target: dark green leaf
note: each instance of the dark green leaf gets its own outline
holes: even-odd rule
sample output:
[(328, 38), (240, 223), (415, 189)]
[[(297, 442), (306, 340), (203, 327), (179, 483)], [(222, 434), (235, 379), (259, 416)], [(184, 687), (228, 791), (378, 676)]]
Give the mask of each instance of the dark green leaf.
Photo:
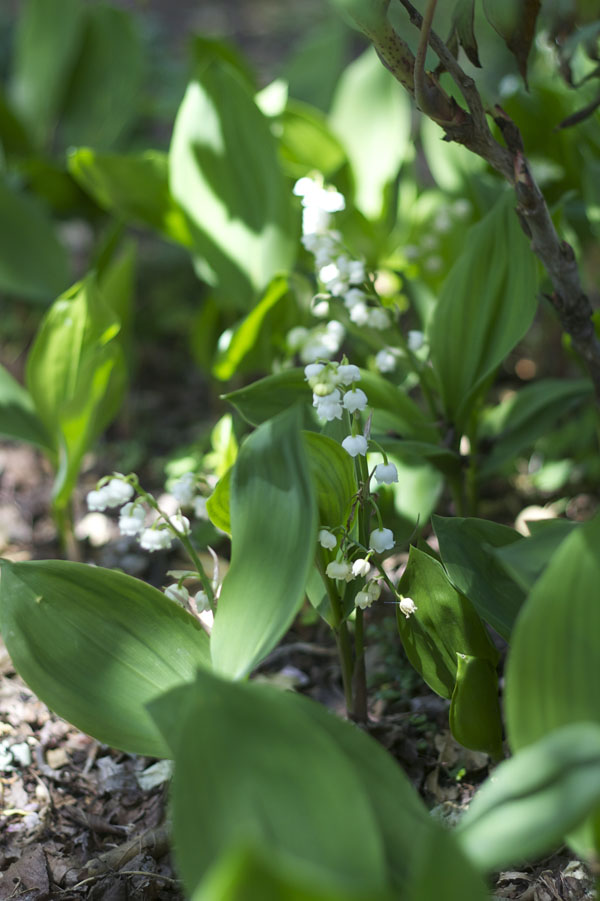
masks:
[(16, 381), (4, 367), (0, 366), (0, 434), (37, 445), (52, 455), (56, 450), (42, 422), (36, 413), (32, 399), (28, 392)]
[(577, 527), (576, 523), (562, 519), (541, 520), (535, 524), (535, 531), (531, 537), (494, 550), (494, 554), (501, 562), (510, 576), (528, 593), (536, 581), (553, 558), (560, 545), (571, 532)]
[[(125, 10), (111, 6), (98, 4), (87, 7), (81, 52), (73, 70), (60, 121), (60, 133), (65, 146), (89, 145), (99, 150), (111, 149), (126, 132), (139, 112), (144, 62), (142, 44), (133, 16)], [(62, 11), (57, 18), (62, 24), (63, 18)]]
[(170, 751), (144, 707), (147, 702), (175, 685), (193, 680), (198, 667), (209, 665), (208, 636), (193, 617), (155, 589), (138, 580), (119, 573), (87, 565), (57, 561), (16, 563), (1, 561), (0, 620), (3, 637), (16, 669), (35, 693), (57, 713), (106, 744), (140, 754), (167, 757)]
[(521, 862), (531, 860), (551, 851), (563, 842), (565, 834), (579, 823), (594, 806), (600, 803), (600, 727), (597, 723), (579, 722), (550, 732), (495, 769), (492, 779), (488, 779), (475, 795), (456, 832), (462, 847), (478, 869), (487, 872), (498, 871)]
[(304, 588), (314, 556), (317, 510), (308, 461), (301, 440), (299, 411), (293, 408), (259, 427), (242, 445), (232, 474), (230, 505), (232, 543), (231, 565), (223, 584), (211, 640), (212, 659), (216, 669), (237, 679), (247, 675), (273, 647), (290, 625), (304, 598)]
[(101, 153), (89, 148), (79, 148), (70, 153), (68, 160), (69, 170), (81, 187), (90, 194), (99, 205), (120, 218), (147, 225), (157, 230), (169, 238), (187, 247), (192, 246), (192, 238), (186, 218), (171, 196), (168, 183), (168, 160), (166, 155), (154, 150), (134, 155), (122, 155)]
[(454, 586), (472, 602), (480, 616), (508, 640), (524, 597), (524, 591), (507, 573), (495, 555), (495, 548), (507, 546), (524, 539), (519, 533), (505, 526), (481, 519), (453, 517), (448, 519), (434, 514), (432, 521), (438, 539), (443, 563)]
[(497, 760), (502, 759), (502, 723), (498, 692), (498, 679), (495, 665), (488, 659), (461, 654), (457, 654), (458, 668), (449, 714), (449, 723), (454, 738), (464, 746), (473, 750), (483, 751)]
[(492, 668), (497, 664), (498, 656), (477, 613), (469, 601), (453, 587), (439, 562), (411, 545), (408, 565), (398, 585), (398, 591), (415, 602), (418, 611), (406, 619), (398, 607), (397, 616), (398, 626), (405, 650), (411, 663), (433, 690), (444, 698), (451, 698), (455, 688), (457, 669), (457, 654), (471, 655), (486, 659)]
[(514, 201), (511, 193), (502, 194), (485, 218), (470, 230), (464, 242), (464, 249), (446, 279), (433, 317), (431, 333), (431, 357), (448, 419), (459, 429), (464, 427), (477, 391), (529, 328), (536, 310), (536, 262), (513, 209)]
[(0, 174), (0, 289), (37, 301), (48, 301), (65, 289), (69, 279), (67, 255), (64, 248), (57, 239), (50, 221), (41, 206), (31, 197), (18, 194), (10, 189)]
[(357, 489), (354, 465), (351, 458), (338, 442), (322, 434), (304, 431), (302, 436), (315, 489), (320, 523), (323, 527), (332, 528), (345, 524), (349, 514), (352, 501)]
[(480, 67), (481, 65), (478, 54), (478, 49), (474, 29), (474, 20), (475, 0), (457, 0), (453, 18), (459, 40), (469, 59), (475, 66)]
[(84, 10), (80, 0), (27, 0), (20, 15), (16, 37), (11, 92), (15, 106), (20, 113), (38, 142), (42, 144), (46, 142), (61, 110), (67, 86), (82, 45), (84, 21)]
[(294, 262), (296, 226), (293, 215), (290, 190), (280, 171), (274, 139), (246, 84), (236, 71), (225, 64), (214, 61), (189, 85), (176, 119), (169, 156), (170, 185), (173, 196), (188, 216), (192, 226), (194, 251), (202, 276), (212, 284), (217, 284), (220, 293), (229, 306), (239, 309), (247, 308), (278, 272), (288, 270)]

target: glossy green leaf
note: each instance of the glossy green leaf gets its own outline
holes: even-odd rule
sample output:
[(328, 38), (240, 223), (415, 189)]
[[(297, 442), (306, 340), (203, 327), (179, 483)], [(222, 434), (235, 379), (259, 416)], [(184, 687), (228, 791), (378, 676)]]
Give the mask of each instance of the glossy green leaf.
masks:
[(46, 302), (64, 290), (68, 283), (68, 262), (65, 249), (56, 237), (52, 225), (43, 208), (34, 198), (19, 194), (12, 190), (0, 173), (0, 289), (33, 300)]
[(487, 660), (493, 668), (498, 660), (498, 654), (490, 640), (481, 620), (470, 602), (453, 587), (442, 566), (432, 557), (411, 545), (408, 564), (398, 585), (398, 591), (406, 597), (412, 598), (417, 608), (417, 612), (406, 618), (398, 608), (397, 615), (398, 627), (407, 656), (411, 663), (431, 688), (442, 697), (451, 698), (455, 688), (457, 673), (457, 654), (476, 656)]
[(530, 593), (519, 617), (513, 635), (511, 651), (507, 662), (505, 704), (508, 737), (513, 748), (518, 749), (535, 741), (554, 729), (570, 723), (587, 720), (600, 723), (600, 694), (597, 689), (600, 670), (600, 606), (598, 602), (598, 586), (600, 582), (600, 516), (579, 527), (563, 541)]
[(249, 896), (266, 901), (332, 901), (392, 901), (393, 895), (386, 893), (363, 893), (357, 894), (353, 891), (329, 889), (307, 885), (297, 871), (301, 868), (289, 863), (275, 865), (268, 852), (260, 855), (255, 848), (233, 847), (217, 861), (192, 896), (192, 901), (248, 901)]
[(170, 194), (168, 180), (168, 158), (165, 154), (152, 150), (137, 154), (120, 155), (100, 152), (84, 147), (71, 151), (68, 157), (69, 172), (78, 183), (102, 207), (122, 219), (148, 225), (173, 240), (187, 247), (192, 245), (193, 239), (185, 216)]
[[(144, 66), (143, 47), (134, 17), (127, 11), (107, 4), (95, 4), (87, 7), (81, 50), (72, 74), (63, 106), (60, 124), (60, 133), (65, 146), (89, 145), (99, 150), (110, 150), (128, 130), (139, 111)], [(64, 20), (61, 12), (58, 21)]]
[(122, 350), (117, 338), (120, 325), (114, 314), (105, 304), (92, 275), (76, 285), (57, 300), (47, 312), (40, 326), (27, 361), (26, 382), (37, 412), (59, 450), (59, 467), (54, 492), (54, 503), (60, 508), (67, 503), (77, 477), (82, 457), (119, 409), (124, 392), (126, 373)]
[(412, 113), (408, 94), (382, 64), (373, 48), (369, 48), (347, 68), (340, 79), (333, 101), (330, 120), (333, 131), (339, 138), (347, 154), (355, 178), (355, 205), (368, 218), (376, 219), (383, 213), (384, 189), (397, 175), (410, 142)]
[(515, 214), (513, 195), (508, 192), (499, 197), (494, 206), (481, 222), (471, 228), (464, 242), (464, 249), (447, 276), (433, 316), (431, 331), (431, 360), (439, 381), (441, 395), (448, 419), (460, 429), (465, 425), (477, 390), (523, 336), (530, 326), (537, 307), (536, 294), (537, 277), (535, 260)]
[(244, 677), (268, 654), (290, 625), (304, 598), (304, 588), (314, 555), (317, 519), (315, 495), (308, 462), (301, 438), (299, 409), (294, 408), (263, 424), (242, 445), (232, 473), (230, 505), (232, 543), (231, 565), (224, 580), (211, 640), (212, 661), (216, 669), (234, 678)]
[(31, 396), (10, 374), (4, 367), (0, 366), (0, 434), (16, 439), (34, 444), (53, 454), (55, 449), (45, 427), (36, 413)]
[(527, 86), (527, 64), (530, 51), (535, 35), (537, 17), (541, 7), (541, 0), (483, 0), (483, 9), (488, 20), (492, 26), (504, 40), (508, 48), (516, 58), (521, 75)]
[(553, 730), (500, 765), (478, 791), (458, 827), (456, 834), (463, 849), (481, 871), (494, 872), (538, 857), (562, 844), (566, 833), (578, 825), (594, 806), (600, 804), (600, 727), (597, 723), (579, 722)]
[(253, 350), (259, 338), (266, 316), (273, 308), (286, 294), (288, 290), (288, 282), (286, 278), (278, 277), (272, 282), (261, 300), (251, 311), (232, 331), (231, 338), (226, 348), (218, 353), (211, 373), (218, 379), (226, 381), (234, 375), (245, 356)]
[(495, 555), (495, 548), (503, 547), (525, 539), (514, 530), (496, 523), (481, 519), (454, 517), (446, 518), (434, 514), (432, 521), (439, 543), (441, 557), (453, 585), (470, 600), (481, 617), (498, 631), (505, 639), (509, 640), (514, 623), (524, 598), (523, 589), (511, 578)]
[(280, 155), (287, 172), (296, 177), (300, 177), (315, 168), (326, 177), (336, 171), (346, 159), (346, 154), (340, 142), (330, 130), (325, 116), (310, 106), (293, 101), (288, 103), (279, 120), (282, 131), (280, 141)]
[(454, 738), (465, 747), (487, 753), (497, 760), (502, 759), (502, 722), (498, 692), (498, 680), (496, 668), (488, 659), (461, 654), (457, 654), (458, 668), (449, 714), (449, 723)]
[(112, 746), (140, 754), (167, 757), (170, 750), (145, 709), (145, 703), (174, 686), (193, 679), (198, 667), (209, 665), (208, 637), (197, 621), (159, 591), (130, 576), (96, 567), (60, 561), (16, 563), (1, 561), (0, 622), (3, 637), (17, 671), (44, 702), (83, 731)]
[(512, 394), (492, 409), (484, 412), (481, 425), (481, 435), (483, 439), (493, 442), (491, 449), (486, 455), (479, 468), (479, 478), (484, 478), (508, 461), (513, 459), (519, 452), (532, 445), (535, 440), (549, 431), (561, 417), (572, 410), (574, 406), (590, 399), (594, 388), (589, 380), (542, 379), (524, 387)]
[(301, 369), (292, 369), (283, 371), (256, 381), (245, 387), (223, 395), (223, 399), (229, 401), (248, 422), (253, 425), (258, 425), (270, 419), (289, 407), (304, 401), (308, 404), (312, 404), (312, 395)]
[(10, 87), (13, 102), (39, 143), (46, 141), (59, 115), (71, 75), (82, 45), (84, 21), (84, 10), (81, 0), (27, 0), (19, 17), (16, 37), (12, 79)]
[(337, 441), (319, 433), (303, 431), (302, 436), (315, 489), (320, 524), (324, 527), (333, 528), (345, 524), (349, 514), (352, 500), (357, 490), (355, 471), (352, 459)]
[(274, 865), (295, 868), (312, 885), (334, 890), (376, 892), (386, 885), (386, 860), (377, 821), (362, 775), (327, 731), (319, 727), (305, 709), (305, 700), (262, 685), (226, 682), (200, 670), (194, 687), (176, 690), (150, 704), (150, 709), (173, 751), (175, 766), (172, 795), (173, 831), (178, 867), (190, 895), (223, 852), (242, 843), (266, 852)]
[(574, 522), (562, 519), (551, 519), (538, 522), (535, 532), (528, 538), (494, 550), (494, 554), (501, 562), (510, 576), (528, 593), (536, 581), (553, 558), (560, 545), (577, 526)]
[(170, 185), (173, 196), (187, 214), (192, 226), (194, 251), (203, 277), (217, 286), (225, 302), (237, 309), (246, 309), (277, 273), (291, 268), (295, 254), (295, 226), (289, 188), (280, 171), (275, 143), (266, 120), (258, 108), (244, 80), (228, 65), (214, 60), (189, 85), (175, 122), (169, 157)]

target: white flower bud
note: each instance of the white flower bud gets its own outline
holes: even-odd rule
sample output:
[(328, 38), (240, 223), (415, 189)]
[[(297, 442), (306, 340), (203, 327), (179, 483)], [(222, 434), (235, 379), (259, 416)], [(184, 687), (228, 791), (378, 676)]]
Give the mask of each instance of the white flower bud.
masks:
[(359, 367), (353, 364), (342, 364), (338, 366), (337, 375), (338, 379), (341, 384), (348, 385), (361, 380), (361, 375)]
[(352, 577), (350, 564), (345, 561), (331, 561), (326, 568), (326, 574), (330, 579), (343, 580), (349, 581)]
[(165, 595), (171, 600), (183, 606), (186, 606), (189, 600), (189, 592), (184, 586), (180, 587), (175, 583), (164, 590)]
[(195, 604), (198, 611), (200, 613), (210, 610), (210, 602), (208, 596), (206, 592), (201, 590), (195, 594), (194, 599)]
[(196, 496), (193, 503), (194, 516), (199, 519), (205, 520), (209, 520), (207, 509), (207, 498), (200, 496)]
[(378, 482), (385, 484), (390, 484), (398, 482), (398, 473), (397, 468), (392, 462), (387, 464), (378, 464), (375, 469), (374, 474)]
[(364, 292), (357, 288), (350, 288), (344, 296), (344, 303), (347, 309), (351, 310), (356, 304), (360, 302), (364, 303), (366, 300), (366, 296)]
[(89, 511), (104, 511), (108, 505), (107, 493), (103, 487), (102, 489), (90, 491), (87, 495), (86, 500)]
[(407, 344), (409, 349), (414, 352), (419, 350), (423, 346), (424, 340), (424, 332), (417, 330), (410, 330), (408, 333)]
[(189, 534), (191, 528), (189, 519), (181, 514), (176, 514), (168, 517), (169, 524), (180, 533), (182, 533), (185, 535)]
[(128, 501), (134, 495), (134, 489), (130, 484), (125, 482), (120, 479), (111, 479), (102, 490), (105, 492), (106, 507), (115, 507), (120, 506)]
[(367, 592), (369, 596), (372, 601), (376, 600), (380, 597), (381, 593), (381, 586), (379, 582), (375, 581), (370, 581), (367, 586)]
[(190, 506), (193, 502), (196, 491), (196, 475), (192, 472), (187, 472), (172, 485), (171, 493), (181, 506)]
[(356, 595), (354, 600), (355, 606), (363, 610), (371, 606), (372, 600), (367, 592), (360, 590)]
[(343, 406), (351, 413), (364, 410), (368, 402), (368, 398), (364, 391), (356, 388), (345, 393), (343, 397)]
[(368, 444), (366, 438), (360, 434), (356, 436), (347, 436), (342, 442), (342, 446), (352, 457), (356, 457), (358, 455), (366, 455)]
[(148, 528), (143, 530), (139, 538), (140, 546), (147, 551), (152, 552), (169, 549), (173, 542), (173, 537), (167, 529), (163, 528), (154, 529)]
[(124, 505), (121, 510), (118, 524), (121, 534), (127, 536), (135, 536), (142, 530), (144, 523), (146, 512), (142, 505), (131, 502)]
[(378, 553), (381, 553), (394, 547), (394, 540), (392, 531), (390, 529), (383, 528), (374, 530), (370, 534), (369, 543), (369, 547)]
[(318, 536), (317, 536), (319, 544), (324, 548), (330, 550), (336, 547), (337, 543), (336, 536), (327, 529), (322, 529), (318, 532)]
[(377, 368), (381, 373), (385, 373), (393, 371), (396, 365), (396, 356), (392, 350), (382, 349), (375, 355), (375, 364)]
[(352, 572), (355, 577), (365, 577), (370, 573), (371, 566), (367, 559), (363, 558), (358, 558), (353, 562), (352, 567)]
[(309, 381), (317, 376), (324, 368), (324, 364), (320, 363), (310, 363), (309, 365), (305, 366), (304, 370), (305, 376), (305, 380)]
[(309, 331), (306, 327), (298, 326), (289, 331), (286, 336), (286, 340), (288, 347), (291, 351), (296, 351), (305, 343), (309, 336)]
[(399, 603), (400, 610), (404, 615), (407, 619), (418, 609), (414, 602), (411, 598), (404, 597)]
[(350, 320), (359, 326), (366, 325), (369, 319), (369, 309), (365, 303), (360, 301), (354, 305), (350, 311)]
[(370, 309), (368, 313), (368, 323), (369, 327), (379, 330), (389, 329), (391, 322), (389, 314), (385, 309), (378, 307)]

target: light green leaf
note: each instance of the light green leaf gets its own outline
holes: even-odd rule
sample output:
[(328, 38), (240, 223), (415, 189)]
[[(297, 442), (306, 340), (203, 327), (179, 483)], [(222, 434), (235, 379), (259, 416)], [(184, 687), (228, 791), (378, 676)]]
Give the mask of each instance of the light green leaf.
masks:
[(0, 434), (37, 445), (51, 455), (56, 451), (43, 424), (37, 415), (31, 396), (10, 374), (4, 367), (0, 366)]
[(558, 419), (572, 410), (574, 406), (590, 399), (594, 389), (588, 379), (567, 380), (561, 379), (542, 379), (524, 387), (490, 410), (484, 411), (481, 424), (481, 437), (493, 441), (492, 449), (482, 462), (478, 472), (480, 478), (486, 477), (515, 456), (554, 426)]
[[(139, 112), (144, 63), (142, 42), (133, 17), (128, 11), (113, 6), (97, 4), (87, 7), (81, 52), (73, 70), (61, 115), (60, 133), (65, 146), (89, 145), (99, 150), (109, 150), (122, 138)], [(64, 18), (60, 12), (59, 21)]]
[(301, 369), (292, 369), (283, 371), (256, 381), (245, 387), (221, 396), (224, 400), (229, 401), (250, 424), (258, 425), (270, 419), (295, 404), (304, 402), (308, 404), (312, 404), (312, 394)]
[(264, 296), (245, 318), (234, 328), (227, 348), (219, 353), (212, 368), (212, 374), (218, 379), (226, 381), (234, 375), (245, 356), (252, 351), (259, 337), (266, 316), (272, 309), (286, 294), (288, 290), (288, 282), (286, 278), (280, 276), (271, 283)]
[(500, 197), (484, 219), (470, 230), (464, 244), (464, 249), (445, 280), (441, 295), (434, 312), (431, 331), (431, 360), (439, 381), (441, 395), (448, 418), (459, 430), (465, 425), (477, 390), (523, 336), (531, 324), (537, 307), (536, 294), (537, 277), (535, 260), (515, 214), (513, 195), (508, 192)]
[(497, 760), (502, 759), (502, 722), (498, 692), (498, 680), (496, 668), (489, 660), (479, 657), (457, 654), (458, 667), (449, 715), (449, 723), (454, 738), (465, 747), (487, 753)]
[(524, 589), (528, 593), (545, 568), (553, 558), (560, 545), (573, 530), (577, 527), (577, 523), (563, 519), (539, 520), (532, 536), (505, 546), (494, 549), (493, 553), (501, 562), (510, 576)]
[(352, 459), (338, 442), (322, 434), (303, 430), (302, 436), (315, 489), (320, 524), (324, 527), (333, 528), (345, 524), (349, 514), (352, 500), (357, 490), (355, 471)]
[(507, 662), (505, 703), (508, 735), (512, 747), (518, 749), (535, 741), (555, 728), (571, 723), (586, 720), (600, 723), (600, 694), (597, 689), (600, 670), (600, 606), (598, 602), (598, 586), (600, 582), (600, 516), (579, 527), (563, 541), (527, 598), (514, 630), (511, 651)]
[(550, 732), (495, 769), (492, 779), (488, 779), (476, 794), (455, 833), (468, 857), (482, 872), (494, 872), (538, 857), (562, 844), (565, 834), (580, 823), (593, 807), (600, 803), (600, 727), (597, 723), (578, 722)]
[(56, 237), (51, 223), (44, 210), (34, 198), (16, 193), (11, 190), (0, 173), (0, 289), (36, 301), (47, 301), (64, 290), (68, 282), (68, 262), (65, 250)]
[(412, 113), (408, 95), (381, 62), (373, 48), (369, 48), (345, 70), (338, 83), (330, 118), (332, 128), (346, 150), (355, 177), (355, 204), (368, 218), (375, 219), (382, 215), (385, 187), (396, 177), (407, 150), (410, 138)]
[(477, 613), (469, 601), (453, 587), (442, 566), (432, 557), (411, 545), (407, 567), (398, 585), (398, 592), (414, 601), (418, 610), (407, 619), (398, 607), (397, 616), (398, 627), (407, 656), (411, 663), (433, 690), (442, 697), (451, 698), (455, 688), (458, 667), (457, 654), (476, 656), (488, 660), (493, 669), (498, 661), (498, 655)]
[(226, 682), (199, 671), (195, 686), (170, 692), (150, 705), (150, 710), (174, 752), (175, 766), (172, 795), (174, 837), (178, 867), (190, 895), (222, 853), (241, 844), (266, 852), (275, 867), (293, 868), (307, 885), (332, 890), (378, 892), (386, 886), (386, 861), (378, 824), (362, 775), (327, 731), (319, 727), (306, 711), (304, 699), (261, 685)]
[(210, 665), (208, 637), (196, 619), (151, 586), (123, 574), (87, 565), (58, 561), (15, 563), (1, 560), (0, 619), (2, 635), (17, 671), (44, 702), (79, 728), (106, 744), (135, 753), (161, 757), (169, 756), (169, 749), (144, 707), (148, 701), (180, 683), (193, 680), (197, 668)]
[(207, 500), (206, 509), (211, 522), (217, 527), (228, 534), (231, 534), (230, 502), (231, 486), (231, 480), (233, 468), (232, 466), (219, 480), (212, 493)]
[(19, 17), (10, 90), (14, 104), (40, 145), (45, 143), (60, 113), (68, 83), (82, 45), (84, 20), (83, 7), (80, 0), (27, 0)]
[(339, 141), (329, 129), (326, 118), (314, 108), (291, 100), (279, 120), (281, 125), (280, 152), (286, 171), (295, 177), (300, 177), (315, 168), (326, 177), (336, 171), (343, 163), (346, 157), (345, 152)]
[(279, 168), (275, 143), (266, 120), (259, 110), (246, 84), (236, 71), (224, 63), (214, 60), (189, 85), (175, 122), (169, 157), (170, 185), (173, 196), (189, 217), (193, 232), (194, 250), (202, 276), (212, 284), (217, 284), (220, 293), (230, 307), (246, 309), (277, 273), (291, 268), (296, 251), (295, 231), (290, 192)]
[(446, 518), (434, 514), (432, 521), (439, 543), (442, 560), (453, 585), (472, 602), (480, 616), (494, 628), (508, 641), (517, 615), (524, 599), (524, 593), (521, 587), (511, 578), (495, 555), (495, 548), (507, 546), (524, 539), (520, 534), (508, 527), (484, 519), (453, 517)]
[(190, 247), (193, 241), (186, 217), (170, 195), (168, 180), (168, 159), (166, 154), (152, 150), (137, 154), (122, 155), (98, 152), (90, 148), (79, 148), (70, 152), (68, 159), (68, 167), (71, 174), (81, 187), (102, 207), (120, 218), (150, 226), (177, 243)]
[(76, 480), (83, 455), (116, 414), (122, 401), (126, 374), (121, 346), (116, 339), (120, 325), (114, 314), (104, 303), (92, 275), (76, 285), (58, 299), (48, 311), (41, 323), (27, 361), (26, 382), (37, 412), (59, 450), (59, 468), (54, 490), (54, 504), (61, 508), (67, 503)]
[(316, 502), (308, 462), (300, 436), (300, 417), (298, 409), (292, 409), (259, 427), (242, 445), (232, 473), (230, 507), (232, 543), (231, 565), (223, 584), (211, 640), (211, 651), (214, 668), (237, 679), (247, 675), (274, 646), (290, 625), (302, 602), (309, 569), (314, 557), (316, 533)]

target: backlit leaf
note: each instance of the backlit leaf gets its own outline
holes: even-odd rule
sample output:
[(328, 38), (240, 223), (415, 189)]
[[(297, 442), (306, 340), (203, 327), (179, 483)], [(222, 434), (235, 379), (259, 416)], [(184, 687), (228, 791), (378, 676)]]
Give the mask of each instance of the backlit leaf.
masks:
[(541, 0), (483, 0), (483, 9), (488, 20), (492, 26), (504, 40), (508, 48), (516, 58), (519, 70), (527, 86), (527, 62), (535, 34), (537, 17), (541, 7)]

